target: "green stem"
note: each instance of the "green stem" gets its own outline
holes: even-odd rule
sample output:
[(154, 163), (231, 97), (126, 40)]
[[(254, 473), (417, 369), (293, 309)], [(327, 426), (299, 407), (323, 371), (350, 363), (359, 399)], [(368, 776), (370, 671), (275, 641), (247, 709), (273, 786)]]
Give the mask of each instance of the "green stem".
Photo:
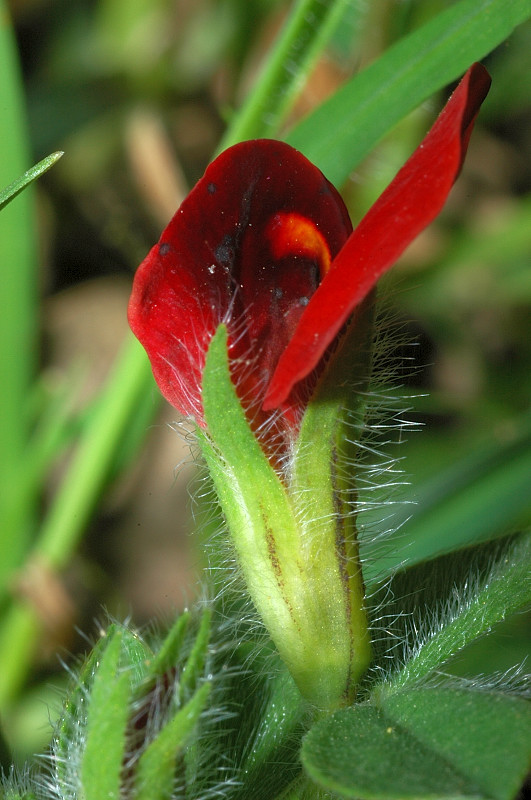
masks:
[(309, 72), (326, 45), (349, 5), (350, 0), (297, 0), (272, 52), (258, 80), (254, 85), (244, 105), (225, 134), (219, 148), (219, 152), (240, 141), (260, 137), (270, 137), (275, 135), (290, 109)]

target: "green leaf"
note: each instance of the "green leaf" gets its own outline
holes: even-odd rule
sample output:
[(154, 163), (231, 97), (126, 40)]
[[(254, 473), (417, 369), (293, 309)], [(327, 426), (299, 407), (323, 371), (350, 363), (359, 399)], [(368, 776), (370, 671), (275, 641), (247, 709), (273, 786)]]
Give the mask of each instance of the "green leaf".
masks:
[(367, 583), (383, 580), (404, 563), (411, 566), (433, 557), (502, 535), (527, 517), (531, 508), (529, 488), (529, 475), (531, 471), (531, 418), (525, 417), (515, 425), (515, 434), (511, 441), (490, 443), (477, 452), (469, 455), (422, 485), (415, 492), (415, 506), (408, 506), (403, 516), (398, 514), (392, 519), (397, 531), (385, 542), (366, 542), (363, 549), (365, 563), (364, 574)]
[(399, 693), (387, 699), (381, 708), (365, 705), (343, 710), (318, 722), (308, 734), (302, 747), (302, 762), (309, 776), (319, 785), (344, 797), (366, 800), (421, 800), (443, 798), (483, 798), (487, 800), (512, 800), (525, 777), (530, 753), (531, 731), (531, 706), (523, 699), (492, 693), (451, 689), (424, 689)]
[(92, 683), (95, 672), (110, 641), (111, 627), (106, 635), (98, 640), (85, 661), (67, 698), (61, 720), (54, 737), (53, 749), (56, 766), (56, 779), (62, 791), (66, 793), (70, 785), (70, 773), (72, 757), (72, 741), (86, 713), (86, 704), (88, 688)]
[(449, 612), (451, 619), (444, 624), (444, 619), (431, 636), (425, 631), (426, 641), (420, 645), (417, 641), (415, 654), (397, 674), (387, 682), (379, 686), (376, 691), (388, 694), (396, 689), (408, 687), (429, 675), (475, 639), (489, 631), (492, 626), (531, 602), (531, 533), (518, 538), (514, 545), (504, 552), (475, 593), (470, 585), (453, 612)]
[(184, 611), (176, 620), (167, 635), (159, 649), (148, 666), (148, 677), (155, 678), (163, 676), (168, 670), (177, 665), (186, 633), (190, 623), (190, 612)]
[(249, 676), (243, 686), (250, 697), (256, 694), (257, 681), (261, 679), (260, 694), (266, 696), (259, 696), (254, 708), (249, 706), (244, 710), (254, 712), (253, 718), (244, 720), (249, 727), (249, 735), (244, 744), (246, 756), (240, 770), (246, 776), (245, 785), (241, 792), (241, 797), (254, 799), (277, 797), (281, 790), (300, 775), (301, 769), (298, 752), (302, 735), (305, 731), (308, 708), (304, 702), (290, 674), (279, 664), (274, 666), (275, 672), (268, 674), (271, 669), (271, 664), (263, 664), (260, 679), (257, 675)]
[(386, 132), (410, 111), (436, 92), (463, 74), (472, 63), (482, 58), (508, 37), (514, 28), (531, 16), (530, 0), (461, 0), (401, 40), (355, 77), (299, 124), (286, 138), (289, 143), (300, 150), (321, 169), (331, 182), (339, 186)]
[[(404, 668), (404, 653), (418, 654), (420, 647), (426, 644), (431, 637), (457, 617), (496, 572), (496, 565), (503, 565), (513, 559), (514, 551), (521, 543), (520, 536), (512, 535), (502, 540), (492, 541), (451, 553), (403, 570), (383, 582), (378, 589), (371, 587), (370, 595), (371, 617), (377, 626), (384, 607), (386, 620), (385, 630), (379, 630), (373, 667), (383, 670), (382, 674), (390, 675), (393, 670)], [(504, 647), (502, 652), (498, 651), (493, 669), (506, 669), (522, 661), (525, 656), (517, 650), (518, 655), (511, 659), (509, 648)], [(481, 671), (490, 671), (491, 658), (489, 654), (479, 662)], [(478, 671), (476, 664), (465, 674), (472, 674)], [(485, 640), (481, 644), (482, 650), (490, 650)], [(455, 663), (449, 668), (454, 671)]]
[[(91, 722), (92, 716), (97, 713), (101, 702), (98, 698), (105, 690), (105, 682), (117, 658), (122, 675), (131, 683), (143, 678), (149, 653), (147, 646), (139, 637), (125, 627), (112, 623), (97, 641), (84, 662), (67, 697), (61, 719), (54, 736), (53, 747), (57, 780), (65, 795), (70, 791), (73, 783), (78, 781), (78, 762), (80, 755), (77, 749), (86, 740), (90, 727), (95, 723)], [(107, 677), (101, 677), (101, 668), (107, 671)], [(96, 701), (93, 707), (94, 688), (96, 692)], [(113, 648), (107, 656), (108, 648)]]
[(0, 538), (0, 605), (4, 603), (6, 595), (11, 591), (9, 585), (13, 575), (13, 571), (19, 569), (25, 550), (24, 543), (18, 540), (16, 534), (23, 526), (28, 507), (32, 504), (35, 497), (39, 496), (46, 482), (52, 463), (72, 441), (75, 434), (72, 409), (74, 396), (79, 393), (80, 383), (69, 378), (62, 386), (51, 393), (44, 390), (43, 382), (34, 386), (31, 401), (35, 406), (35, 426), (27, 443), (24, 455), (12, 464), (8, 485), (3, 486), (3, 491), (0, 527), (2, 531)]
[(316, 724), (306, 737), (302, 750), (303, 765), (312, 779), (321, 786), (344, 797), (365, 800), (421, 800), (447, 797), (452, 798), (481, 798), (479, 790), (462, 778), (442, 759), (428, 748), (424, 747), (406, 730), (399, 729), (379, 710), (370, 706), (359, 706), (336, 714)]
[(210, 610), (204, 609), (202, 613), (198, 631), (193, 645), (186, 662), (183, 668), (179, 683), (179, 692), (181, 702), (185, 700), (188, 692), (194, 691), (198, 681), (202, 676), (205, 664), (211, 632), (211, 627), (212, 615)]
[(187, 704), (181, 708), (163, 728), (142, 754), (138, 763), (136, 775), (136, 787), (135, 800), (167, 800), (172, 796), (175, 780), (175, 770), (177, 758), (182, 751), (207, 702), (211, 687), (211, 683), (205, 683), (198, 690)]
[[(308, 724), (312, 710), (303, 699), (288, 671), (269, 642), (265, 645), (262, 636), (256, 642), (257, 628), (255, 619), (249, 620), (248, 607), (243, 618), (228, 616), (230, 628), (225, 623), (219, 632), (223, 634), (225, 646), (218, 648), (210, 671), (222, 678), (214, 686), (216, 693), (214, 707), (227, 709), (231, 717), (223, 726), (223, 736), (219, 747), (212, 749), (212, 739), (208, 733), (209, 717), (205, 716), (205, 733), (199, 728), (197, 744), (203, 746), (192, 763), (188, 747), (186, 754), (190, 777), (197, 775), (201, 764), (208, 760), (211, 775), (223, 774), (231, 787), (230, 800), (268, 800), (283, 796), (282, 792), (302, 773), (299, 752), (302, 736), (308, 729)], [(240, 642), (234, 650), (232, 643), (227, 653), (226, 642)]]
[(47, 171), (61, 158), (64, 153), (61, 150), (46, 157), (25, 172), (22, 176), (11, 183), (4, 189), (0, 191), (0, 210), (12, 200), (31, 183)]
[(118, 629), (113, 632), (112, 638), (106, 648), (96, 673), (88, 702), (86, 729), (86, 742), (82, 760), (80, 777), (85, 800), (100, 800), (104, 798), (111, 800), (119, 800), (121, 793), (120, 779), (125, 753), (125, 736), (129, 713), (129, 702), (131, 691), (131, 676), (129, 670), (121, 666), (123, 655), (124, 632)]
[(119, 631), (122, 639), (122, 656), (120, 667), (128, 671), (131, 685), (136, 686), (145, 682), (146, 673), (152, 656), (152, 651), (140, 636), (134, 628), (120, 625), (112, 625), (111, 627)]
[(531, 754), (531, 703), (521, 698), (506, 696), (501, 693), (453, 689), (426, 689), (421, 692), (400, 692), (384, 702), (384, 712), (399, 725), (413, 731), (417, 740), (434, 750), (462, 774), (479, 786), (483, 795), (496, 800), (509, 800), (516, 795), (525, 777)]
[(12, 766), (8, 774), (7, 767), (5, 773), (0, 779), (0, 800), (37, 800), (37, 791), (42, 798), (42, 793), (36, 789), (35, 783), (26, 772), (21, 775), (19, 775)]

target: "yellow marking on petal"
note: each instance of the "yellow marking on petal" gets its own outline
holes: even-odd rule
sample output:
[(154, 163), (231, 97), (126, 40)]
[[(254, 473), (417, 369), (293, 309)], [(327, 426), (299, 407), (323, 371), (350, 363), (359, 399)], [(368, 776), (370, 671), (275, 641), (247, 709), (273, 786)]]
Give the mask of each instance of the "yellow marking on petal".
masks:
[(266, 229), (266, 235), (270, 241), (272, 252), (275, 258), (279, 259), (289, 255), (294, 255), (314, 259), (319, 265), (321, 280), (329, 269), (331, 262), (330, 252), (324, 236), (313, 221), (299, 214), (279, 212), (273, 216)]

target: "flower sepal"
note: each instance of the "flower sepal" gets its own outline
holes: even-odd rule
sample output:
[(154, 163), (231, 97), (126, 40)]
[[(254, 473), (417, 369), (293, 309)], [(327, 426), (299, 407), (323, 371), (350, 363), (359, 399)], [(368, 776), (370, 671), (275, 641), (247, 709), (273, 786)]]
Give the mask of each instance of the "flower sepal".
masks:
[[(344, 431), (328, 420), (329, 431), (318, 453), (309, 453), (311, 464), (305, 465), (305, 438), (295, 449), (292, 474), (291, 464), (278, 472), (268, 458), (250, 425), (231, 378), (227, 348), (227, 329), (222, 324), (210, 342), (203, 375), (202, 396), (206, 429), (199, 431), (199, 439), (251, 598), (280, 654), (304, 697), (319, 708), (334, 708), (351, 702), (357, 680), (367, 667), (369, 652), (367, 626), (363, 604), (363, 586), (350, 514), (345, 507), (337, 508), (338, 498), (343, 505), (347, 498), (342, 489), (338, 494), (337, 478), (331, 464)], [(316, 389), (320, 404), (329, 395), (329, 402), (323, 415), (315, 416), (310, 403), (302, 424), (301, 435), (333, 415), (332, 403), (344, 405), (344, 397), (335, 396), (330, 384), (324, 379)], [(330, 367), (339, 370), (335, 357)], [(312, 503), (308, 502), (308, 491), (312, 491)], [(315, 466), (320, 474), (311, 477)], [(359, 325), (366, 318), (358, 314)], [(319, 499), (313, 494), (318, 486)]]
[(326, 602), (328, 582), (337, 584), (338, 578), (342, 589), (342, 602), (336, 612), (338, 616), (328, 623), (337, 626), (344, 647), (349, 647), (348, 672), (345, 677), (345, 700), (353, 702), (358, 682), (370, 663), (371, 651), (365, 600), (365, 591), (357, 535), (358, 494), (357, 490), (359, 441), (364, 429), (372, 356), (374, 309), (374, 291), (354, 313), (329, 360), (306, 408), (296, 442), (292, 459), (290, 493), (308, 550), (307, 562), (316, 572), (316, 582)]

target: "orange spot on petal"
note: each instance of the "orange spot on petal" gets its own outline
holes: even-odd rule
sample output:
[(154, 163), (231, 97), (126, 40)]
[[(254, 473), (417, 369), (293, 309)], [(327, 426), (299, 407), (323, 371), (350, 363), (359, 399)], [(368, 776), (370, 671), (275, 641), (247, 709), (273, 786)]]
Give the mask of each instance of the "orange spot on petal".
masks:
[(313, 259), (318, 264), (321, 278), (322, 279), (329, 269), (331, 262), (330, 252), (326, 240), (314, 222), (308, 218), (296, 213), (289, 213), (279, 212), (273, 216), (266, 229), (266, 235), (269, 239), (273, 256), (278, 259), (291, 255)]

